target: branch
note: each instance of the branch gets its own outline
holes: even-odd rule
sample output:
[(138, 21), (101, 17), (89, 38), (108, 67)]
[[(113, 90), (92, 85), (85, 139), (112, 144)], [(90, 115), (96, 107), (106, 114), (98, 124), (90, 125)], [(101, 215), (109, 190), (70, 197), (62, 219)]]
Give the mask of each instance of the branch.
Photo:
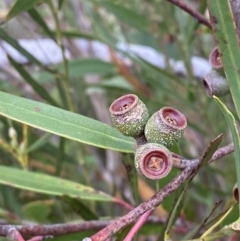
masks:
[(0, 236), (11, 237), (15, 240), (16, 240), (15, 235), (17, 234), (16, 230), (17, 231), (24, 237), (43, 236), (49, 236), (51, 235), (56, 236), (79, 232), (83, 231), (94, 230), (99, 230), (110, 224), (113, 221), (105, 220), (96, 221), (86, 221), (81, 223), (75, 224), (66, 224), (44, 225), (28, 225), (24, 226), (20, 225), (0, 225)]
[[(39, 236), (45, 237), (50, 236), (57, 236), (80, 232), (85, 231), (90, 231), (88, 230), (96, 231), (100, 230), (116, 220), (113, 219), (111, 220), (104, 220), (88, 221), (84, 221), (80, 223), (61, 224), (43, 225), (16, 225), (0, 224), (0, 236), (4, 236), (7, 237), (12, 240), (19, 240), (17, 237), (19, 232), (24, 238), (26, 238), (32, 237), (39, 238)], [(162, 219), (156, 216), (150, 216), (147, 221), (149, 223), (163, 223)]]
[[(233, 143), (231, 143), (227, 145), (220, 148), (216, 151), (208, 162), (208, 164), (212, 163), (212, 162), (217, 160), (233, 152), (234, 151), (234, 147)], [(174, 153), (172, 153), (173, 157), (173, 163), (174, 167), (179, 169), (182, 170), (184, 169), (192, 163), (198, 161), (198, 159), (190, 160), (185, 159), (185, 158)]]
[(225, 156), (226, 155), (232, 153), (234, 151), (234, 147), (233, 143), (231, 143), (227, 145), (218, 149), (213, 155), (211, 159), (210, 159), (208, 163), (210, 163)]
[(94, 241), (103, 241), (109, 238), (121, 229), (127, 225), (131, 223), (148, 211), (159, 205), (165, 199), (183, 183), (186, 179), (190, 177), (192, 173), (197, 167), (199, 162), (194, 162), (194, 165), (190, 165), (185, 169), (175, 178), (168, 184), (151, 198), (141, 204), (129, 213), (113, 222), (103, 229), (91, 237), (89, 240)]
[[(23, 226), (19, 225), (0, 225), (0, 236), (11, 237), (11, 239), (20, 240), (18, 239), (19, 233), (25, 238), (30, 237), (36, 237), (36, 240), (41, 240), (40, 238), (35, 236), (56, 236), (90, 230), (100, 231), (87, 240), (96, 241), (106, 240), (114, 234), (127, 225), (133, 222), (147, 212), (154, 209), (174, 191), (187, 179), (188, 179), (198, 166), (200, 159), (188, 160), (175, 154), (174, 156), (176, 165), (175, 166), (183, 171), (167, 185), (148, 200), (144, 202), (124, 216), (116, 220), (108, 220), (86, 221), (81, 223), (75, 224), (66, 224), (44, 225), (27, 225)], [(230, 144), (218, 149), (213, 155), (209, 162), (210, 163), (234, 151), (233, 143)], [(152, 216), (148, 218), (148, 222), (162, 223), (161, 219)], [(133, 207), (128, 206), (129, 209)], [(177, 159), (179, 161), (177, 164)]]
[(203, 24), (209, 28), (212, 29), (212, 27), (210, 21), (201, 14), (190, 7), (185, 3), (180, 0), (168, 0), (166, 1), (170, 2), (183, 10), (189, 14), (197, 20), (198, 22)]
[[(133, 210), (124, 216), (113, 222), (103, 229), (94, 235), (88, 240), (93, 241), (103, 241), (109, 238), (121, 229), (127, 225), (133, 222), (140, 217), (145, 213), (151, 210), (155, 207), (161, 204), (161, 202), (165, 199), (183, 183), (187, 179), (188, 179), (197, 168), (201, 160), (201, 158), (196, 159), (192, 160), (187, 160), (177, 155), (174, 155), (175, 161), (175, 165), (178, 158), (179, 163), (174, 166), (184, 170), (181, 173), (162, 189), (158, 192), (151, 198), (141, 204)], [(230, 153), (233, 151), (233, 145), (232, 143), (228, 145), (218, 149), (213, 155), (209, 162), (214, 161)]]

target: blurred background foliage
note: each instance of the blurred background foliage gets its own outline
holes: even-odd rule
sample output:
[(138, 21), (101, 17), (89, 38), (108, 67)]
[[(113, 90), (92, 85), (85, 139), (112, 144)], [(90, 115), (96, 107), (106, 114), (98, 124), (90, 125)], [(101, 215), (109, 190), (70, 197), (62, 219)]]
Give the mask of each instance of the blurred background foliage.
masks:
[[(223, 145), (231, 142), (229, 131), (220, 111), (214, 101), (207, 97), (200, 77), (196, 76), (191, 66), (192, 57), (197, 56), (207, 60), (211, 50), (215, 45), (211, 30), (200, 24), (183, 11), (165, 0), (134, 0), (130, 1), (116, 0), (109, 1), (95, 0), (83, 1), (79, 0), (35, 1), (30, 4), (12, 9), (13, 0), (2, 0), (0, 4), (0, 18), (2, 22), (0, 29), (0, 45), (8, 56), (0, 65), (0, 91), (50, 104), (101, 121), (111, 126), (108, 108), (112, 101), (122, 95), (129, 93), (135, 93), (145, 102), (151, 115), (163, 106), (172, 106), (184, 113), (188, 121), (188, 126), (183, 139), (172, 150), (190, 159), (201, 156), (209, 142), (219, 134), (224, 133)], [(102, 149), (53, 135), (0, 116), (0, 165), (27, 169), (35, 173), (43, 173), (74, 181), (104, 192), (114, 197), (121, 198), (134, 205), (150, 197), (156, 189), (168, 183), (179, 171), (173, 170), (169, 176), (157, 183), (141, 179), (138, 191), (134, 185), (130, 185), (122, 160), (132, 161), (132, 154), (120, 154), (116, 152)], [(82, 219), (107, 218), (121, 216), (127, 211), (113, 203), (109, 207), (109, 202), (88, 200), (75, 201), (82, 205), (82, 210), (91, 210), (94, 215), (86, 215), (71, 208), (71, 204), (61, 197), (16, 189), (8, 185), (1, 185), (0, 206), (1, 221), (15, 223), (63, 223)], [(191, 227), (201, 222), (211, 211), (216, 201), (223, 201), (216, 214), (222, 212), (232, 201), (232, 188), (236, 180), (232, 154), (202, 169), (190, 186), (181, 209), (181, 216), (189, 222)], [(121, 44), (137, 46), (141, 50), (144, 46), (150, 48), (163, 57), (163, 63), (152, 63), (119, 47)], [(164, 225), (149, 225), (141, 230), (141, 240), (155, 240), (162, 235)], [(166, 218), (172, 209), (181, 190), (172, 194), (155, 213), (161, 218)], [(203, 14), (207, 16), (206, 1), (193, 0), (185, 2)], [(59, 45), (60, 61), (52, 60), (57, 54), (42, 43), (47, 38)], [(34, 46), (26, 53), (20, 42), (30, 40), (39, 44), (37, 50)], [(7, 51), (6, 42), (23, 55), (25, 60), (14, 57)], [(181, 61), (186, 70), (184, 73), (174, 70), (172, 62)], [(221, 99), (233, 110), (232, 99), (228, 96)], [(175, 230), (174, 234), (177, 240), (184, 236), (188, 230), (182, 232)], [(222, 225), (236, 219), (233, 211)], [(89, 236), (89, 232), (68, 239), (73, 239)], [(44, 61), (38, 60), (37, 54), (44, 56)], [(15, 130), (15, 135), (9, 135), (9, 130)], [(148, 59), (156, 60), (150, 55)], [(148, 55), (148, 50), (142, 54)], [(159, 64), (164, 66), (159, 69)]]

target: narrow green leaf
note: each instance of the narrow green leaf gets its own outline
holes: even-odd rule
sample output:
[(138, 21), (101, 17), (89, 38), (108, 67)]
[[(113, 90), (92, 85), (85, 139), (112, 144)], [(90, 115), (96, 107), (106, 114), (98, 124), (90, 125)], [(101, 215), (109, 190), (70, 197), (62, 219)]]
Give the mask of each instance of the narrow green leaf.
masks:
[(28, 203), (22, 207), (22, 211), (25, 219), (26, 218), (29, 220), (35, 221), (39, 223), (44, 223), (48, 222), (48, 217), (51, 213), (52, 205), (53, 207), (54, 203), (53, 200), (36, 200), (38, 201), (33, 201)]
[(187, 233), (188, 234), (184, 236), (183, 240), (195, 238), (207, 222), (214, 213), (217, 208), (219, 207), (222, 202), (221, 200), (216, 202), (215, 202), (213, 207), (212, 208), (210, 212), (207, 216), (207, 217), (204, 218), (201, 223), (197, 225)]
[(222, 140), (223, 135), (222, 134), (218, 136), (218, 137), (211, 141), (209, 145), (203, 155), (200, 161), (199, 165), (197, 169), (193, 174), (185, 187), (183, 191), (179, 197), (174, 207), (168, 222), (166, 230), (164, 236), (164, 240), (168, 240), (169, 238), (170, 229), (176, 217), (177, 212), (184, 198), (188, 188), (193, 179), (196, 175), (201, 167), (208, 162), (214, 153), (216, 151)]
[(35, 92), (50, 104), (55, 105), (53, 106), (58, 106), (58, 104), (56, 102), (42, 86), (36, 82), (34, 78), (32, 78), (30, 74), (24, 69), (21, 64), (17, 63), (14, 59), (9, 56), (8, 57), (8, 58), (10, 62), (18, 72), (28, 84), (32, 87)]
[[(69, 38), (81, 38), (91, 40), (97, 40), (101, 41), (97, 36), (93, 35), (80, 32), (78, 31), (70, 30), (68, 31), (61, 31), (62, 35), (63, 36)], [(54, 33), (55, 35), (55, 30)]]
[(32, 8), (33, 9), (28, 10), (28, 12), (32, 19), (41, 26), (45, 33), (51, 38), (55, 41), (55, 34), (50, 30), (45, 22), (41, 16), (36, 9)]
[[(121, 232), (118, 232), (116, 236), (116, 241), (121, 241), (125, 239), (126, 240), (125, 238), (128, 233), (129, 233), (133, 226), (133, 224), (130, 224), (126, 225), (122, 230), (121, 228)], [(136, 241), (136, 239), (132, 240), (135, 241)]]
[[(237, 127), (234, 116), (232, 114), (220, 99), (215, 96), (213, 97), (216, 102), (221, 110), (226, 120), (231, 131), (232, 136), (234, 145), (234, 152), (236, 171), (237, 175), (237, 179), (238, 189), (240, 186), (240, 140)], [(240, 201), (239, 203), (239, 214), (240, 212)]]
[[(168, 71), (160, 68), (147, 61), (139, 56), (136, 57), (133, 57), (132, 59), (147, 70), (151, 71), (153, 75), (159, 78), (159, 77), (164, 78), (168, 81), (175, 81), (177, 83), (179, 82), (175, 80), (176, 78), (176, 76)], [(181, 85), (180, 82), (179, 85)]]
[(222, 216), (220, 220), (219, 220), (212, 226), (206, 231), (204, 233), (200, 238), (204, 240), (205, 238), (209, 236), (209, 233), (210, 235), (212, 231), (220, 224), (224, 221), (224, 220), (229, 214), (232, 210), (233, 210), (234, 206), (233, 204), (229, 209), (225, 214), (225, 215)]
[(134, 27), (138, 29), (142, 29), (148, 26), (147, 18), (144, 16), (136, 12), (136, 8), (135, 11), (125, 7), (121, 4), (117, 4), (112, 2), (113, 1), (99, 1), (98, 3), (101, 7), (105, 8), (108, 12), (115, 15), (116, 17), (117, 18), (124, 23), (128, 24), (130, 26)]
[(79, 215), (85, 220), (97, 220), (99, 219), (97, 215), (86, 205), (78, 199), (74, 198), (71, 198), (67, 196), (64, 196), (63, 199), (66, 203), (68, 203), (71, 208), (72, 208), (75, 213)]
[(49, 142), (50, 138), (52, 138), (53, 135), (50, 133), (46, 133), (39, 138), (31, 145), (28, 147), (27, 152), (29, 153), (35, 151), (44, 146)]
[[(30, 9), (36, 5), (40, 2), (39, 0), (15, 0), (15, 1), (9, 10), (5, 18), (5, 21), (11, 20), (10, 19), (15, 17), (19, 14)], [(43, 2), (47, 0), (41, 0), (42, 3)]]
[[(17, 215), (11, 211), (8, 210), (10, 209), (6, 209), (1, 207), (0, 210), (0, 214), (1, 218), (4, 218), (7, 222), (12, 223), (17, 222), (15, 221), (19, 220), (19, 217), (15, 216)], [(3, 191), (2, 189), (1, 191)], [(3, 203), (2, 205), (4, 205)]]
[(91, 18), (94, 35), (102, 42), (106, 44), (110, 47), (114, 48), (117, 42), (117, 38), (110, 32), (108, 27), (104, 25), (102, 20), (98, 13), (96, 11), (92, 11), (88, 10), (89, 17)]
[(61, 137), (59, 141), (59, 144), (57, 158), (57, 162), (55, 168), (55, 174), (56, 176), (60, 176), (63, 166), (63, 164), (65, 161), (64, 157), (65, 157), (66, 140), (65, 138)]
[[(88, 58), (84, 59), (77, 59), (69, 62), (69, 74), (71, 78), (77, 78), (85, 76), (85, 75), (93, 73), (102, 75), (107, 74), (113, 74), (117, 72), (117, 68), (111, 63), (95, 58)], [(60, 65), (59, 68), (62, 68), (62, 65)]]
[(139, 32), (139, 28), (138, 31), (129, 31), (126, 33), (124, 33), (129, 43), (140, 44), (138, 45), (148, 46), (154, 49), (156, 49), (156, 51), (161, 52), (161, 49), (158, 41), (156, 37), (149, 31), (144, 30), (140, 31)]
[(30, 61), (33, 63), (38, 64), (36, 65), (42, 66), (41, 62), (32, 55), (26, 50), (22, 47), (21, 46), (18, 42), (7, 34), (4, 30), (0, 28), (0, 39), (5, 41), (18, 51), (23, 55)]
[(238, 37), (236, 31), (236, 27), (233, 19), (231, 7), (229, 0), (227, 1), (222, 1), (208, 0), (208, 6), (210, 14), (213, 27), (213, 31), (216, 39), (218, 43), (218, 46), (220, 51), (226, 77), (228, 81), (233, 100), (239, 117), (240, 119), (240, 100), (239, 96), (240, 90), (240, 64), (239, 66), (240, 60), (240, 51)]
[[(64, 85), (61, 77), (57, 75), (53, 76), (55, 77), (55, 81), (59, 94), (62, 105), (64, 109), (68, 109), (68, 104), (67, 99), (65, 94)], [(39, 79), (39, 77), (37, 79), (39, 82), (43, 79)], [(50, 79), (47, 81), (46, 82), (50, 83)], [(46, 73), (47, 77), (49, 73)], [(40, 76), (42, 72), (41, 70), (40, 74)], [(51, 77), (53, 77), (52, 75)]]
[(134, 161), (134, 156), (131, 154), (124, 154), (123, 157), (123, 165), (124, 165), (127, 172), (128, 179), (131, 187), (135, 203), (135, 204), (139, 204), (139, 200), (138, 183), (138, 174), (136, 170), (135, 165), (133, 159)]
[[(117, 69), (113, 64), (99, 59), (93, 58), (86, 58), (84, 59), (76, 59), (72, 61), (69, 61), (68, 65), (69, 69), (69, 77), (72, 78), (79, 78), (83, 77), (88, 74), (96, 74), (100, 75), (115, 74), (117, 73)], [(52, 74), (46, 71), (41, 71), (40, 73), (34, 74), (34, 77), (42, 83), (52, 79), (56, 77)], [(58, 64), (60, 65), (55, 66), (57, 70), (61, 70), (63, 68), (63, 64)]]
[(64, 3), (64, 0), (58, 0), (58, 8), (60, 11)]
[(64, 156), (65, 158), (65, 153), (66, 143), (66, 139), (62, 137), (61, 137), (59, 141), (58, 150), (57, 160), (58, 160), (55, 167), (55, 174), (56, 176), (60, 176), (61, 172), (62, 172), (63, 164), (65, 161)]
[(91, 187), (85, 186), (75, 182), (47, 175), (17, 169), (3, 166), (0, 166), (0, 183), (6, 185), (17, 188), (45, 194), (60, 196), (67, 195), (73, 197), (87, 200), (104, 201), (114, 201), (114, 198), (109, 195), (104, 193), (100, 191), (95, 190)]
[(109, 88), (113, 88), (122, 89), (130, 92), (134, 92), (134, 88), (123, 76), (119, 75), (115, 76), (114, 76), (109, 79), (105, 79), (100, 82), (99, 85), (100, 86)]
[(115, 129), (105, 124), (90, 118), (42, 103), (26, 99), (2, 92), (0, 92), (0, 114), (14, 120), (43, 130), (51, 133), (87, 144), (97, 146), (103, 148), (110, 149), (122, 152), (134, 152), (134, 139), (123, 135)]
[(204, 165), (206, 165), (209, 160), (210, 160), (212, 156), (215, 152), (221, 143), (223, 138), (223, 134), (220, 134), (220, 135), (210, 142), (210, 143), (207, 149), (201, 159), (197, 169), (196, 172)]
[(174, 206), (174, 208), (173, 208), (169, 218), (168, 221), (166, 229), (164, 233), (164, 241), (169, 240), (170, 237), (169, 236), (171, 228), (179, 214), (181, 210), (181, 208), (186, 192), (189, 185), (186, 185), (184, 189), (178, 199)]
[[(7, 186), (0, 185), (1, 189), (2, 203), (3, 203), (2, 205), (8, 209), (17, 216), (20, 215), (21, 211), (21, 205), (18, 201), (17, 194), (11, 187)], [(17, 219), (19, 220), (18, 217)]]

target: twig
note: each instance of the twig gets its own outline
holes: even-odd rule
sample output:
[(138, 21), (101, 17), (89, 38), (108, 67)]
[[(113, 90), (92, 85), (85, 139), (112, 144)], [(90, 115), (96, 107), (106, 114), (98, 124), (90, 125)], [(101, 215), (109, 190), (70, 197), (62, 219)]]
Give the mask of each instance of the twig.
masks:
[[(84, 231), (93, 230), (97, 231), (105, 227), (111, 223), (116, 220), (97, 220), (95, 221), (84, 221), (80, 223), (61, 224), (43, 225), (15, 225), (1, 224), (0, 227), (0, 236), (4, 236), (7, 237), (12, 240), (17, 239), (16, 234), (18, 237), (18, 232), (25, 238), (33, 237), (38, 239), (39, 236), (47, 237), (48, 236), (57, 236)], [(150, 216), (147, 221), (149, 223), (163, 223), (162, 219), (156, 216)]]
[(99, 220), (97, 221), (86, 221), (81, 223), (75, 224), (65, 224), (43, 225), (28, 225), (24, 226), (18, 225), (0, 225), (0, 236), (4, 236), (7, 237), (16, 235), (15, 231), (18, 231), (24, 237), (43, 236), (47, 236), (51, 235), (56, 236), (79, 232), (83, 231), (92, 230), (99, 230), (110, 224), (113, 220)]
[(183, 183), (186, 179), (190, 177), (193, 171), (197, 168), (198, 164), (194, 162), (194, 165), (190, 165), (185, 169), (175, 178), (168, 184), (151, 198), (148, 201), (144, 202), (137, 207), (129, 213), (113, 222), (103, 229), (91, 237), (91, 241), (103, 241), (109, 238), (114, 234), (127, 225), (133, 222), (134, 221), (146, 212), (156, 207)]
[[(21, 241), (25, 241), (20, 232), (18, 231), (14, 228), (12, 228), (9, 232), (8, 236), (6, 237), (11, 240)], [(52, 236), (36, 236), (32, 238), (26, 241), (40, 241), (50, 238), (54, 237)]]
[[(124, 216), (116, 220), (108, 220), (86, 221), (81, 223), (75, 224), (66, 224), (44, 225), (27, 225), (23, 226), (19, 225), (0, 225), (0, 236), (8, 237), (12, 235), (17, 235), (18, 231), (23, 237), (50, 236), (56, 236), (90, 230), (100, 230), (100, 231), (87, 240), (94, 241), (101, 241), (106, 240), (125, 226), (131, 223), (145, 214), (152, 210), (156, 207), (174, 191), (187, 179), (188, 179), (198, 166), (200, 159), (188, 160), (175, 154), (175, 158), (180, 160), (177, 168), (184, 170), (167, 185), (148, 200), (144, 202)], [(218, 149), (213, 155), (211, 160), (209, 162), (214, 161), (234, 151), (232, 143), (230, 144)], [(157, 219), (154, 217), (149, 217), (147, 222), (162, 223), (162, 219)], [(125, 207), (130, 209), (132, 206), (126, 206), (124, 202)]]
[(172, 3), (173, 4), (177, 6), (195, 18), (198, 22), (203, 24), (209, 28), (212, 29), (212, 27), (210, 21), (201, 14), (190, 7), (185, 3), (180, 0), (167, 0), (167, 1)]
[[(126, 215), (113, 222), (109, 225), (94, 235), (89, 239), (92, 241), (103, 241), (109, 238), (114, 234), (127, 225), (133, 222), (142, 215), (157, 206), (182, 184), (185, 180), (189, 178), (196, 169), (197, 169), (200, 162), (201, 158), (192, 160), (187, 160), (175, 154), (175, 158), (181, 160), (181, 165), (179, 165), (180, 169), (183, 169), (181, 173), (162, 189), (158, 192), (151, 198), (145, 202), (144, 202), (137, 207)], [(216, 160), (224, 156), (233, 151), (233, 146), (234, 145), (230, 144), (221, 148), (220, 148), (213, 154), (212, 161)]]
[[(234, 147), (233, 143), (231, 143), (227, 145), (220, 148), (216, 151), (208, 162), (208, 164), (212, 163), (212, 162), (217, 160), (233, 152), (234, 151)], [(190, 160), (188, 160), (181, 156), (174, 153), (172, 153), (173, 157), (173, 163), (174, 167), (179, 169), (182, 170), (184, 169), (192, 163), (197, 161), (196, 159)]]
[(231, 143), (227, 145), (218, 149), (213, 155), (211, 159), (210, 159), (208, 163), (210, 163), (218, 159), (219, 159), (224, 156), (233, 152), (234, 151), (234, 147), (233, 143)]
[(186, 168), (187, 166), (191, 165), (192, 162), (196, 160), (188, 160), (181, 156), (176, 154), (177, 153), (172, 153), (173, 161), (173, 165), (174, 167), (179, 169), (182, 170)]

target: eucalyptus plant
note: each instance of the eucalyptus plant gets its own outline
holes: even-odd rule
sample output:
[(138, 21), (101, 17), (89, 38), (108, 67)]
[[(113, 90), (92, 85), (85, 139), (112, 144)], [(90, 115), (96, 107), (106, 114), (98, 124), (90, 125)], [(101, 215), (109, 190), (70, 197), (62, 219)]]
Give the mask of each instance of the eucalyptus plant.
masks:
[(0, 1), (0, 115), (0, 176), (1, 192), (0, 203), (1, 215), (0, 236), (16, 241), (54, 239), (94, 241), (115, 240), (211, 240), (239, 240), (240, 220), (239, 188), (240, 184), (240, 143), (238, 127), (240, 116), (240, 56), (239, 41), (240, 35), (239, 0), (207, 0), (201, 1), (159, 0), (109, 1), (19, 0), (9, 1)]

